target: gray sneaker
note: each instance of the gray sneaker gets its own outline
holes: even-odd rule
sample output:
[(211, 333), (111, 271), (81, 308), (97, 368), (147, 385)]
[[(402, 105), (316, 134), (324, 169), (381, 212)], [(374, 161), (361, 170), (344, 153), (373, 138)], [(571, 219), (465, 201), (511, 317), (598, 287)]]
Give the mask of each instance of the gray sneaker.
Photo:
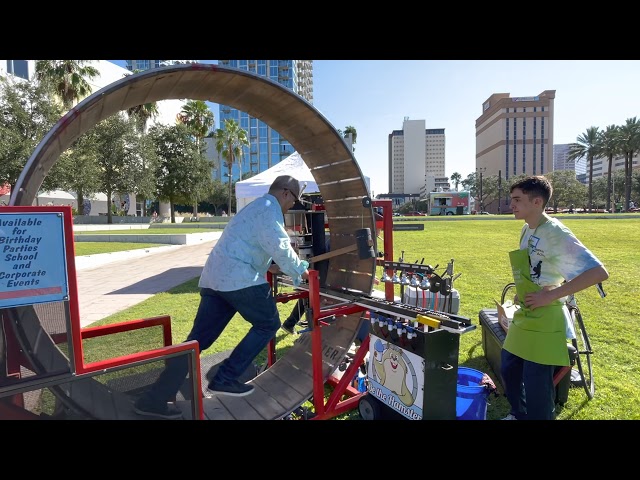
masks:
[(211, 382), (208, 386), (208, 394), (220, 394), (239, 397), (248, 395), (254, 391), (254, 386), (245, 384), (240, 382), (236, 380), (237, 381), (223, 382)]

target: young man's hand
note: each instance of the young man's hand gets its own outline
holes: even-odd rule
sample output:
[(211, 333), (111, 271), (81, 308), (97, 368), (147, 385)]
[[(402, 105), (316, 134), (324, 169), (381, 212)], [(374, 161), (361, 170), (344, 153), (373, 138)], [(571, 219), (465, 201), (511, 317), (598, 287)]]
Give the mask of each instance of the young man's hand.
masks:
[(550, 286), (544, 286), (543, 289), (536, 292), (531, 292), (526, 294), (525, 298), (524, 305), (532, 310), (536, 308), (541, 307), (548, 305), (553, 302), (557, 298), (556, 294), (551, 291), (555, 288)]

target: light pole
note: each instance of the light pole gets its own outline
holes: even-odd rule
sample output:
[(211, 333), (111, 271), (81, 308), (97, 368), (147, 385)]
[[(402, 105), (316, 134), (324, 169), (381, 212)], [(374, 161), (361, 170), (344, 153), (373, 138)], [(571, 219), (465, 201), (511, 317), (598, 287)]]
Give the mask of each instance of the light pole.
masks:
[(486, 169), (486, 167), (479, 167), (476, 169), (478, 173), (479, 171), (479, 196), (480, 208), (480, 212), (481, 214), (484, 210), (483, 205), (483, 199), (482, 197), (483, 193), (483, 181), (482, 177), (483, 173)]
[(499, 170), (498, 179), (498, 200), (499, 198), (498, 207), (498, 214), (501, 214), (501, 210), (502, 192), (502, 187), (501, 170)]

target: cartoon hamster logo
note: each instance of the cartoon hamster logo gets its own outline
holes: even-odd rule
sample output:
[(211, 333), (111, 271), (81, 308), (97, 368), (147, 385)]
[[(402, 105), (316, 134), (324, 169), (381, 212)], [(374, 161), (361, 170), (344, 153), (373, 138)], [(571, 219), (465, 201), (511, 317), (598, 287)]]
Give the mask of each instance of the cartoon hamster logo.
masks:
[(373, 364), (380, 384), (396, 394), (405, 405), (410, 406), (414, 403), (414, 397), (407, 386), (407, 376), (409, 369), (403, 357), (400, 347), (388, 343), (386, 350), (379, 339), (375, 346), (376, 352), (375, 352)]

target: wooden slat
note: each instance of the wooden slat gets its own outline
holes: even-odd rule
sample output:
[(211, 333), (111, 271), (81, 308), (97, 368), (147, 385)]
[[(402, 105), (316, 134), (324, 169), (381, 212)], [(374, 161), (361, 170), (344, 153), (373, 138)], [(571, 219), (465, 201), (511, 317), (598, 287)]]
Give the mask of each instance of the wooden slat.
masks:
[(362, 218), (372, 218), (372, 212), (371, 207), (363, 207), (363, 197), (357, 197), (355, 198), (342, 198), (335, 200), (325, 201), (325, 207), (330, 225), (332, 219), (342, 217), (356, 218), (355, 224), (357, 225), (357, 219)]
[(283, 406), (272, 397), (269, 392), (253, 382), (249, 382), (256, 389), (250, 395), (243, 397), (260, 415), (263, 419), (270, 420), (278, 419), (282, 417), (284, 411)]
[(363, 228), (371, 228), (372, 236), (375, 231), (375, 226), (372, 217), (366, 217), (368, 216), (361, 217), (359, 216), (360, 212), (354, 212), (353, 217), (347, 218), (329, 218), (329, 227), (332, 233), (334, 232), (339, 233), (345, 233), (354, 234), (356, 230)]
[(297, 391), (300, 393), (302, 402), (313, 390), (313, 379), (312, 374), (308, 373), (308, 369), (304, 370), (295, 364), (295, 359), (286, 355), (280, 360), (281, 364), (277, 369), (274, 364), (270, 370), (273, 375), (279, 376), (284, 381)]
[(363, 273), (372, 275), (375, 271), (369, 258), (365, 259), (360, 259), (357, 253), (352, 252), (330, 259), (330, 269), (333, 271), (342, 271)]
[(236, 420), (265, 420), (251, 405), (246, 399), (247, 397), (235, 397), (224, 395), (217, 395), (218, 399), (227, 409)]
[[(219, 401), (218, 397), (212, 397), (210, 398), (203, 398), (203, 411), (206, 419), (211, 420), (235, 420), (235, 418), (227, 408), (224, 404)], [(189, 419), (191, 415), (186, 415), (183, 412), (183, 417)]]
[(348, 180), (329, 183), (321, 185), (324, 200), (324, 196), (329, 199), (347, 198), (354, 197), (361, 197), (366, 196), (367, 192), (360, 177)]
[(269, 369), (255, 378), (251, 383), (256, 386), (258, 386), (266, 392), (283, 407), (283, 413), (291, 411), (301, 404), (302, 399), (302, 395), (287, 383), (279, 378), (271, 372), (267, 375)]
[[(318, 170), (313, 170), (314, 177), (319, 185), (323, 185), (330, 182), (335, 182), (339, 180), (362, 178), (361, 173), (357, 167), (353, 162), (345, 161), (341, 163), (337, 163)], [(363, 188), (363, 194), (366, 193), (366, 188)], [(301, 156), (306, 159), (305, 155), (301, 153)], [(344, 160), (348, 160), (347, 156)]]

